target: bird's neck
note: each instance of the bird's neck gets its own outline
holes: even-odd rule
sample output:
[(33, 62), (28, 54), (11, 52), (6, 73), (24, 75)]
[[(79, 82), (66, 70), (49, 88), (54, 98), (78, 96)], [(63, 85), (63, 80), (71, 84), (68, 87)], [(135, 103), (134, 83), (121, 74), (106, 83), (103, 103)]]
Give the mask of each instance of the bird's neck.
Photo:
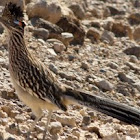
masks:
[[(15, 69), (16, 71), (16, 67), (19, 66), (23, 65), (26, 62), (28, 62), (30, 53), (29, 52), (27, 48), (26, 47), (24, 39), (24, 33), (22, 32), (15, 31), (10, 33), (10, 38), (8, 47), (9, 53), (9, 64), (10, 62), (9, 66), (14, 70)], [(17, 63), (22, 63), (21, 65)]]

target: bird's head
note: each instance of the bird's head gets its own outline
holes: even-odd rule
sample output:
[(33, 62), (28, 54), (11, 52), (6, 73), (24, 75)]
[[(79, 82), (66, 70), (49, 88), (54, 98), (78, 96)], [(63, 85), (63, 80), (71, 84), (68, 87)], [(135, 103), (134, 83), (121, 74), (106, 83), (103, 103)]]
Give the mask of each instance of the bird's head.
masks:
[(11, 2), (10, 2), (6, 4), (4, 9), (2, 13), (2, 16), (0, 16), (0, 21), (5, 28), (9, 30), (7, 31), (20, 30), (18, 31), (23, 31), (25, 26), (25, 23), (23, 21), (23, 10), (22, 12), (21, 7), (19, 7), (15, 4)]

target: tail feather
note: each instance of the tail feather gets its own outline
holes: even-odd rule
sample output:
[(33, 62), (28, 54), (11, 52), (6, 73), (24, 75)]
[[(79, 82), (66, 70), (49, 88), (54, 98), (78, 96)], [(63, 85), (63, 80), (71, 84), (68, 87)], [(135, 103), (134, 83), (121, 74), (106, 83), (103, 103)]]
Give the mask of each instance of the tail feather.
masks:
[(111, 100), (101, 97), (93, 95), (91, 95), (83, 91), (78, 91), (71, 89), (67, 89), (64, 94), (65, 94), (66, 98), (79, 103), (80, 104), (91, 108), (108, 115), (116, 118), (120, 120), (130, 124), (134, 124), (138, 126), (140, 126), (140, 112), (139, 110), (132, 107), (128, 106), (124, 104), (119, 103), (112, 100)]

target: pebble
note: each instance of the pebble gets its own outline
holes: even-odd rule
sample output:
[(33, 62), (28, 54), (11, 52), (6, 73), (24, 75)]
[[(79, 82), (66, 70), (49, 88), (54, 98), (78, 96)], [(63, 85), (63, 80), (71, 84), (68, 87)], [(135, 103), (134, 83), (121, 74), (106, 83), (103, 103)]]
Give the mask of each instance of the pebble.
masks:
[(114, 42), (114, 37), (115, 37), (113, 33), (106, 30), (102, 33), (100, 40), (101, 38), (101, 41), (107, 42), (107, 43), (112, 45)]
[(122, 72), (119, 72), (118, 74), (118, 78), (119, 77), (121, 81), (130, 83), (134, 83), (133, 77), (126, 74)]
[(66, 72), (68, 73), (64, 72), (60, 72), (59, 74), (62, 78), (66, 78), (66, 79), (71, 81), (72, 80), (76, 80), (76, 76), (71, 72)]
[(21, 113), (17, 110), (11, 110), (10, 114), (8, 115), (12, 118), (15, 118), (16, 114), (17, 115)]
[(63, 115), (59, 116), (57, 114), (56, 119), (58, 121), (63, 125), (74, 126), (72, 127), (76, 126), (76, 119), (74, 117), (68, 116), (61, 116)]
[(65, 50), (66, 46), (65, 48), (64, 44), (56, 42), (55, 41), (53, 45), (53, 49), (54, 49), (56, 53), (60, 53)]
[(16, 115), (15, 118), (17, 122), (21, 123), (25, 121), (26, 119), (26, 117), (25, 116), (20, 114), (21, 115)]
[(36, 131), (40, 133), (40, 132), (44, 132), (44, 128), (40, 127), (42, 126), (36, 125), (36, 128), (35, 126)]
[(74, 13), (77, 18), (79, 19), (83, 19), (85, 15), (85, 12), (82, 6), (76, 3), (72, 3), (69, 7)]
[(101, 127), (99, 127), (99, 133), (102, 138), (109, 136), (111, 136), (115, 134), (116, 133), (115, 130), (108, 124), (104, 124), (106, 125), (101, 125)]
[(50, 127), (50, 132), (52, 135), (56, 135), (57, 133), (61, 132), (62, 126), (60, 122), (51, 122), (50, 126), (51, 128)]
[(3, 118), (7, 118), (8, 116), (6, 112), (3, 112), (1, 109), (0, 113), (0, 117)]
[(3, 106), (0, 108), (4, 111), (2, 112), (6, 112), (8, 116), (10, 114), (11, 110), (12, 109), (8, 106)]
[(135, 55), (138, 59), (140, 56), (140, 47), (138, 46), (134, 46), (132, 47), (126, 48), (123, 52), (127, 54), (128, 55)]
[(130, 67), (130, 69), (140, 72), (140, 67), (133, 63), (129, 62), (127, 62), (126, 65)]
[(140, 43), (140, 33), (139, 35), (140, 30), (140, 26), (136, 27), (133, 33), (133, 39), (138, 43)]
[(54, 50), (54, 49), (49, 48), (49, 49), (46, 50), (52, 55), (55, 56), (57, 56), (57, 55)]
[(131, 54), (129, 61), (133, 63), (138, 63), (138, 60), (136, 56), (132, 55)]
[(138, 12), (133, 13), (133, 12), (129, 15), (128, 19), (130, 23), (130, 24), (135, 25), (140, 24), (140, 13)]
[[(49, 35), (49, 31), (43, 28), (37, 28), (39, 29), (34, 29), (33, 31), (33, 35), (36, 37), (43, 39), (45, 41), (48, 39)], [(42, 44), (42, 41), (41, 42)], [(44, 43), (44, 42), (43, 41), (43, 43)]]
[(0, 123), (5, 126), (7, 125), (9, 121), (8, 118), (1, 118)]
[(91, 117), (89, 116), (84, 116), (82, 122), (83, 124), (88, 125), (91, 123)]
[(72, 133), (74, 136), (78, 137), (79, 140), (80, 137), (80, 133), (79, 129), (75, 128), (73, 128)]
[(136, 88), (137, 88), (137, 89), (140, 93), (140, 81), (137, 82), (132, 85)]
[(101, 38), (101, 34), (100, 31), (93, 27), (89, 28), (89, 30), (87, 32), (87, 36), (88, 38), (93, 39), (96, 41), (100, 39)]
[(82, 68), (85, 70), (88, 70), (89, 68), (89, 64), (86, 62), (82, 62), (81, 67)]
[(49, 69), (55, 73), (56, 75), (58, 73), (58, 69), (57, 66), (56, 66), (53, 64), (49, 64)]
[(117, 69), (119, 67), (116, 63), (112, 62), (111, 62), (107, 64), (110, 68), (115, 69)]
[(103, 90), (108, 91), (110, 91), (114, 89), (114, 86), (108, 81), (103, 79), (97, 78), (99, 79), (95, 79), (95, 83), (97, 86), (98, 87)]
[(76, 57), (72, 55), (68, 55), (68, 59), (69, 61), (73, 61)]
[(75, 136), (73, 135), (68, 135), (65, 140), (77, 140), (79, 139)]

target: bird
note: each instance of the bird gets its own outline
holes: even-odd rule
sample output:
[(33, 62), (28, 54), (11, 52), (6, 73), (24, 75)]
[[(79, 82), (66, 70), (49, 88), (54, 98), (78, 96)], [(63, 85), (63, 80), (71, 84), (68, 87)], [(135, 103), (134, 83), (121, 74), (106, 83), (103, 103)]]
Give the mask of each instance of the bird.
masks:
[(61, 109), (59, 110), (67, 111), (68, 105), (74, 104), (78, 104), (96, 110), (100, 112), (118, 119), (124, 122), (135, 125), (140, 126), (140, 112), (137, 108), (131, 107), (125, 104), (120, 103), (107, 98), (101, 97), (87, 91), (80, 89), (75, 89), (72, 87), (67, 86), (60, 82), (49, 68), (41, 62), (34, 56), (31, 54), (26, 45), (24, 37), (24, 29), (26, 25), (23, 19), (23, 12), (20, 6), (18, 6), (14, 3), (8, 2), (3, 10), (2, 14), (0, 17), (0, 22), (4, 27), (7, 31), (8, 35), (7, 41), (8, 39), (9, 63), (9, 69), (11, 80), (19, 98), (25, 105), (29, 106), (36, 117), (29, 131), (30, 132), (33, 130), (36, 124), (40, 119), (43, 115), (43, 110), (48, 110), (47, 123), (44, 132), (43, 139), (45, 139), (46, 135), (53, 111)]

